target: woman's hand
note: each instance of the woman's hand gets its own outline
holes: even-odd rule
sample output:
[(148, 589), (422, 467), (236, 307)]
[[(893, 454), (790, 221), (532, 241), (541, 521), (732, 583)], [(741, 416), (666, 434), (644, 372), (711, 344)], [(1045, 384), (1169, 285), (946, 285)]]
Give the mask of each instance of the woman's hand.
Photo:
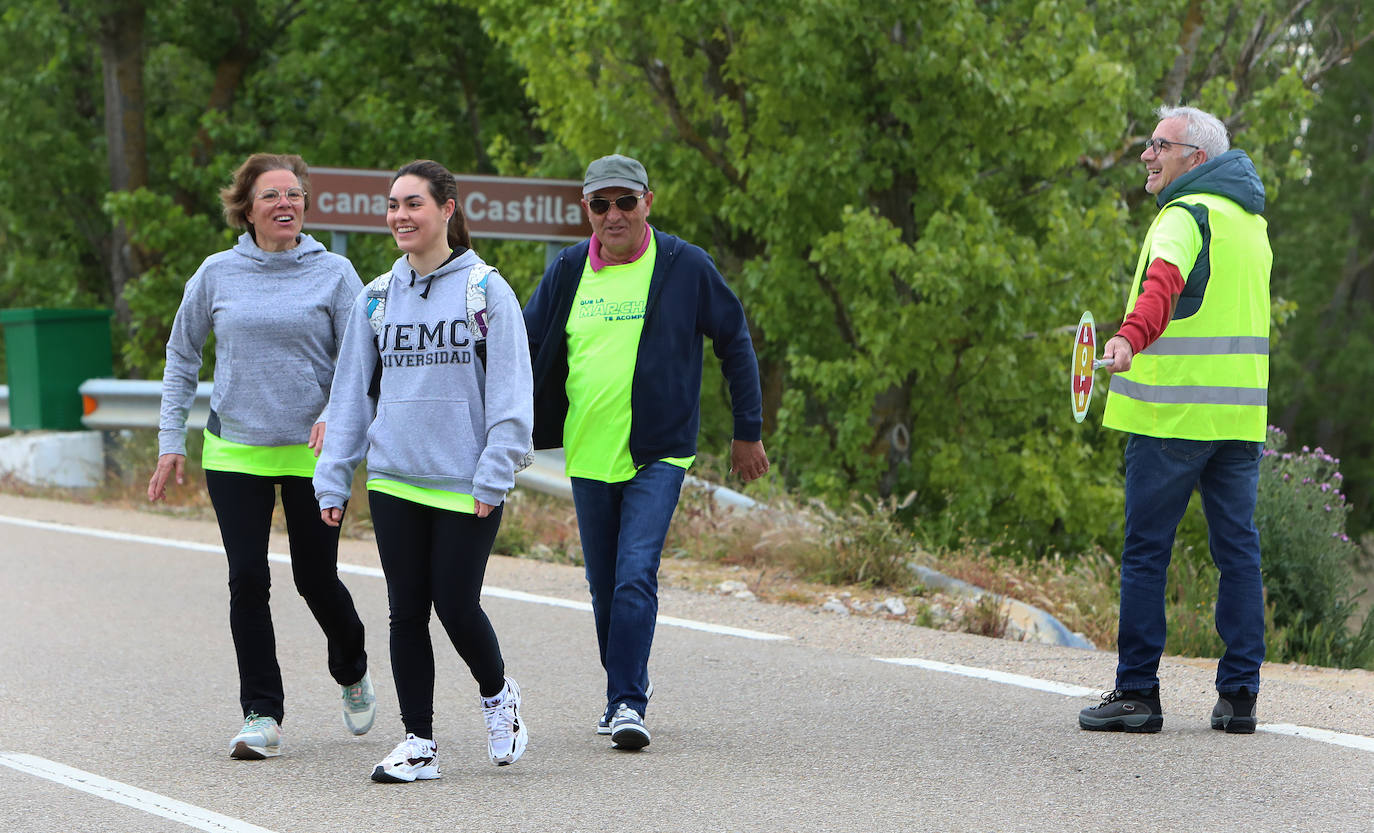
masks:
[(181, 486), (184, 482), (184, 474), (185, 454), (168, 454), (160, 455), (154, 472), (150, 479), (147, 494), (150, 501), (164, 500), (166, 495), (165, 488), (168, 480), (174, 472), (176, 483)]
[(476, 516), (479, 518), (484, 518), (488, 517), (494, 507), (492, 505), (486, 504), (474, 498), (475, 510)]
[(324, 523), (332, 527), (339, 527), (344, 513), (342, 509), (336, 507), (334, 508), (326, 508), (321, 511), (321, 518)]
[(318, 459), (322, 450), (325, 435), (326, 423), (322, 421), (314, 424), (311, 429), (308, 442), (308, 446), (313, 452)]

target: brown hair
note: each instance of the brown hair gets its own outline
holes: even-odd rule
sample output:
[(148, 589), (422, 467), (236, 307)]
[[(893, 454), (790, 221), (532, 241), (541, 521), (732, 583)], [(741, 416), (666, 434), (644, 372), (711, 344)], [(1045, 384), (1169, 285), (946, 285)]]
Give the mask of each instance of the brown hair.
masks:
[(465, 215), (461, 207), (456, 181), (452, 173), (440, 163), (430, 160), (416, 160), (401, 167), (392, 178), (391, 185), (403, 176), (413, 175), (428, 181), (430, 194), (441, 208), (447, 200), (454, 200), (455, 210), (449, 221), (447, 229), (447, 240), (450, 247), (456, 249), (471, 249), (470, 236)]
[(255, 196), (252, 191), (254, 184), (262, 174), (275, 170), (286, 170), (295, 174), (306, 193), (304, 210), (308, 210), (310, 206), (308, 167), (301, 156), (293, 154), (254, 153), (235, 170), (231, 184), (220, 191), (224, 217), (229, 227), (237, 229), (247, 229), (256, 242), (256, 235), (247, 217)]

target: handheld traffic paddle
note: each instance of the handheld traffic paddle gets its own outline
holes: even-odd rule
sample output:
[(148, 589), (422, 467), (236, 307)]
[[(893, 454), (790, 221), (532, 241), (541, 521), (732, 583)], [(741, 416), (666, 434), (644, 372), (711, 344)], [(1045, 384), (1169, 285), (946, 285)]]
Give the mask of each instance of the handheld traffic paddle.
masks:
[(1071, 368), (1071, 389), (1072, 403), (1075, 421), (1081, 423), (1087, 414), (1092, 394), (1095, 370), (1110, 364), (1109, 360), (1096, 358), (1096, 339), (1094, 319), (1089, 311), (1085, 311), (1081, 318), (1075, 335)]

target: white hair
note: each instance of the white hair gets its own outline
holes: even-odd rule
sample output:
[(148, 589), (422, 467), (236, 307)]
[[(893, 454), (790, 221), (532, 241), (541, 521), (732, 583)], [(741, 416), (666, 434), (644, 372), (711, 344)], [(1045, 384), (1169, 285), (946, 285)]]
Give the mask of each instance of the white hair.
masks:
[(1156, 112), (1161, 121), (1170, 119), (1181, 118), (1186, 120), (1185, 142), (1198, 146), (1206, 153), (1208, 160), (1214, 159), (1231, 149), (1226, 127), (1218, 118), (1211, 114), (1193, 107), (1181, 106), (1170, 107), (1166, 105), (1159, 108)]

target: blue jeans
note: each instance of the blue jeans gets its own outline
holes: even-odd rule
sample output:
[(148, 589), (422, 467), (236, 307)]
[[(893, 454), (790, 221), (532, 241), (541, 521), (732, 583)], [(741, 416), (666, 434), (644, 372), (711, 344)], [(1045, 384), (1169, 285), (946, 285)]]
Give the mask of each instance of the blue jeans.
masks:
[(1148, 689), (1158, 685), (1157, 669), (1166, 643), (1165, 586), (1176, 531), (1195, 485), (1199, 490), (1208, 527), (1209, 549), (1220, 574), (1214, 623), (1227, 649), (1217, 667), (1216, 689), (1229, 694), (1243, 687), (1255, 693), (1259, 685), (1259, 671), (1265, 655), (1264, 608), (1259, 535), (1253, 521), (1263, 443), (1247, 441), (1198, 441), (1130, 435), (1125, 452), (1125, 534), (1121, 570), (1121, 600), (1116, 688), (1123, 690)]
[(657, 616), (657, 576), (663, 544), (677, 504), (686, 470), (661, 460), (641, 468), (631, 480), (615, 483), (573, 477), (571, 482), (587, 578), (590, 590), (601, 662), (606, 672), (608, 711), (623, 702), (643, 715), (647, 707), (648, 663)]

